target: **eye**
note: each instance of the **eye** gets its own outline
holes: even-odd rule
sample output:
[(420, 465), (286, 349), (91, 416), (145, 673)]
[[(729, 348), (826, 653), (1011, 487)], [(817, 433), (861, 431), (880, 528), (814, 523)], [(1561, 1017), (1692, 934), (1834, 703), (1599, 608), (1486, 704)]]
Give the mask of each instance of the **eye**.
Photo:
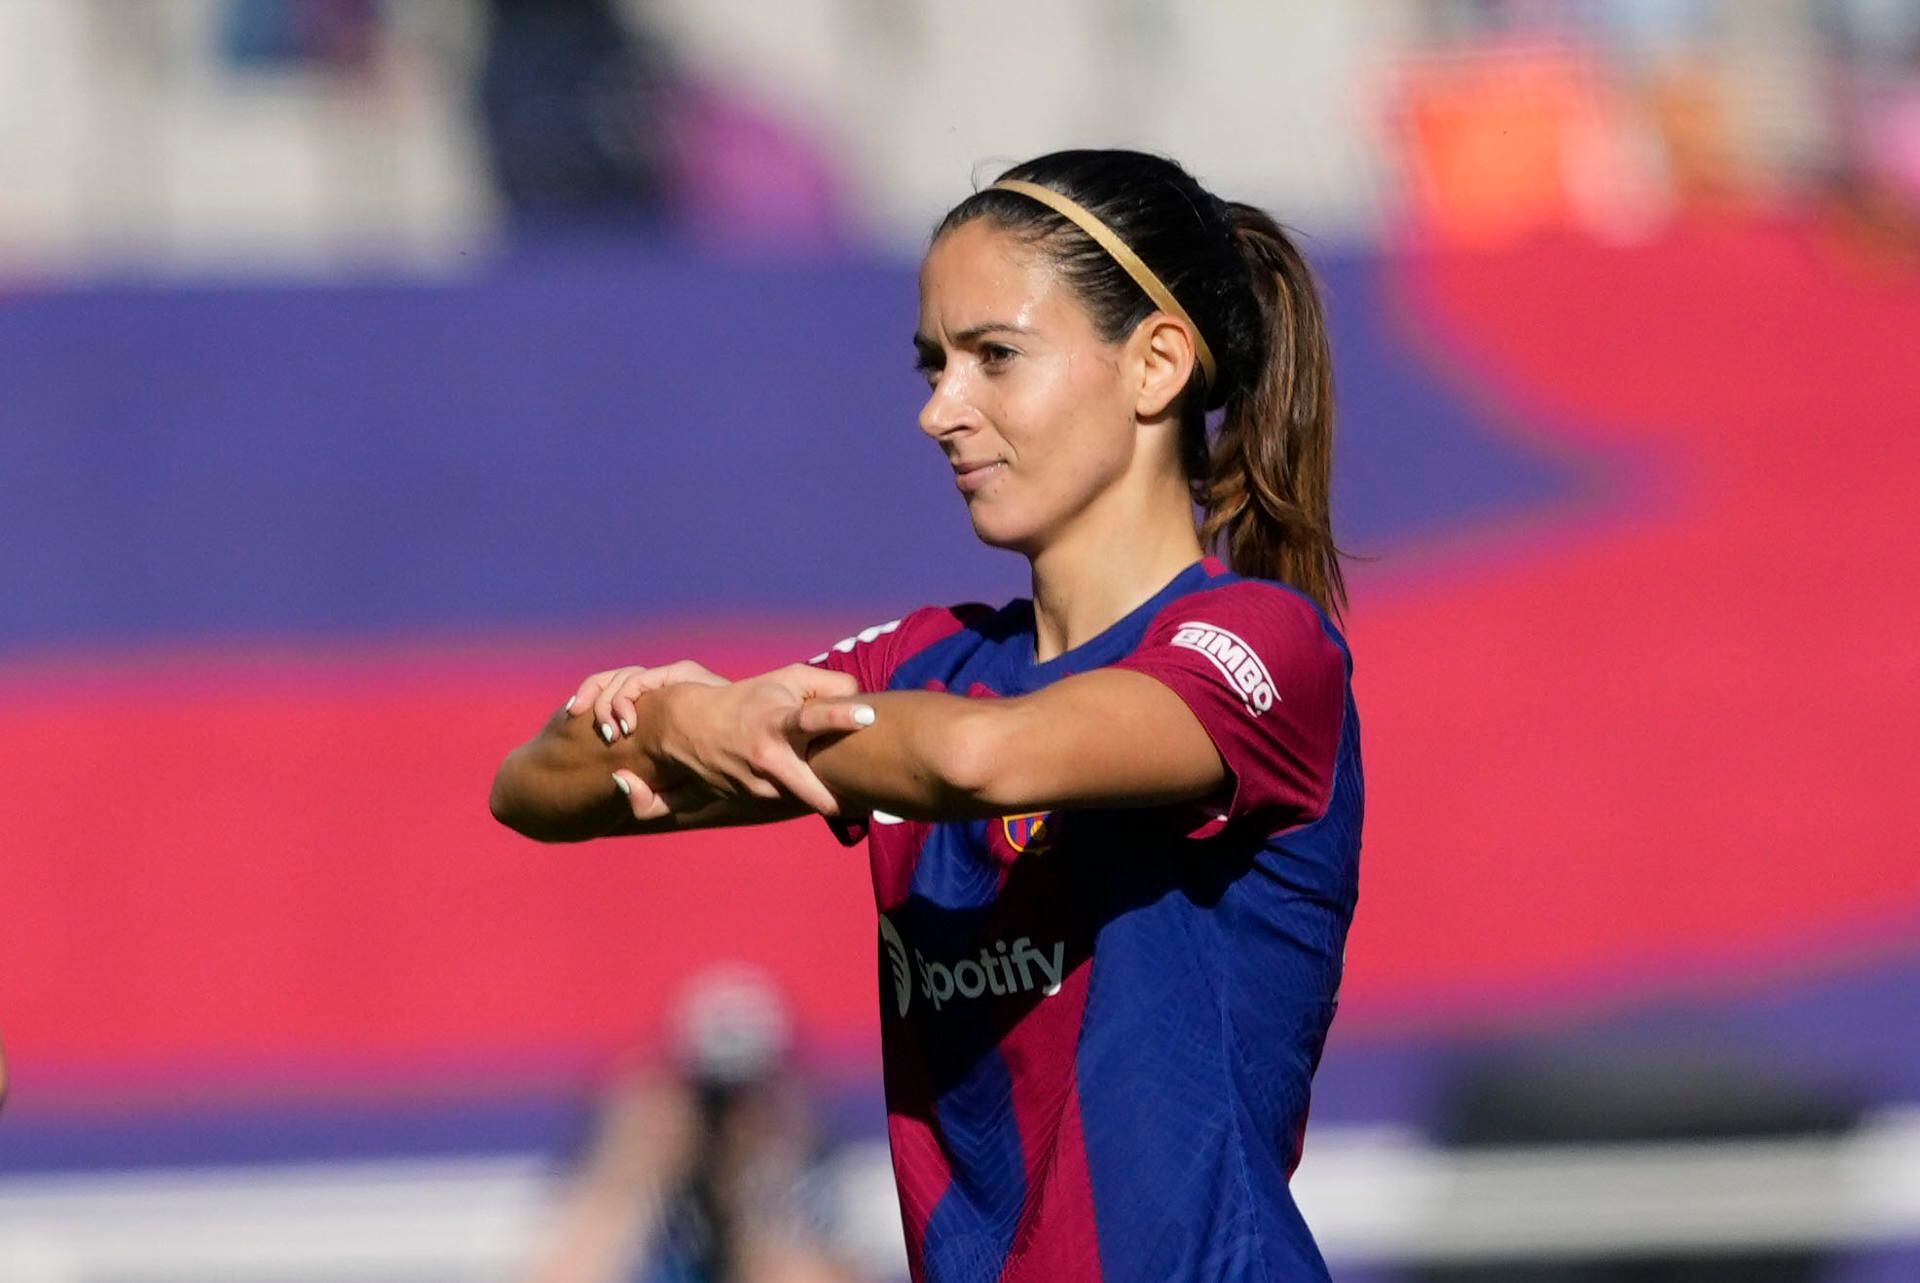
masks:
[(916, 373), (931, 385), (936, 382), (939, 374), (944, 367), (944, 352), (936, 345), (916, 340), (914, 353), (915, 357), (913, 368)]
[(980, 348), (982, 364), (991, 367), (1002, 364), (1011, 359), (1016, 355), (1013, 349), (1004, 345), (995, 343), (985, 343)]

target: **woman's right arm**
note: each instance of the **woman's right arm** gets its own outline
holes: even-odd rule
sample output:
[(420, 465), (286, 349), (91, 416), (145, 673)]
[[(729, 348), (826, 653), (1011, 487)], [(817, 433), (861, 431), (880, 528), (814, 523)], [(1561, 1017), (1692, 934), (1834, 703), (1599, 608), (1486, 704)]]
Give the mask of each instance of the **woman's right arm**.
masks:
[[(858, 729), (845, 706), (801, 707), (807, 699), (855, 694), (858, 683), (848, 675), (799, 664), (765, 675), (766, 682), (734, 688), (743, 695), (754, 689), (799, 709), (792, 744), (767, 745), (750, 759), (683, 766), (687, 753), (671, 747), (674, 708), (730, 683), (685, 660), (659, 669), (623, 669), (590, 677), (567, 707), (556, 712), (539, 734), (509, 754), (495, 775), (489, 807), (497, 820), (525, 836), (547, 843), (775, 822), (817, 812), (834, 813), (837, 804), (800, 757), (798, 749), (815, 736)], [(642, 820), (635, 817), (636, 801), (625, 792), (635, 784), (647, 790), (672, 790), (681, 801), (672, 813)]]
[(609, 747), (591, 727), (592, 722), (562, 709), (551, 718), (540, 733), (510, 753), (496, 773), (488, 803), (495, 819), (524, 836), (548, 843), (576, 842), (605, 837), (648, 834), (777, 822), (810, 814), (810, 806), (792, 797), (765, 798), (748, 795), (716, 797), (689, 811), (644, 821), (635, 818), (628, 797), (614, 784), (613, 771), (631, 771), (650, 787), (661, 788), (670, 776), (640, 748), (659, 730), (655, 724), (667, 701), (647, 696), (636, 700), (632, 732)]
[[(490, 811), (498, 821), (526, 837), (545, 842), (572, 842), (607, 836), (619, 830), (631, 814), (610, 775), (614, 769), (632, 769), (651, 782), (662, 776), (656, 764), (634, 760), (634, 752), (620, 752), (600, 739), (589, 719), (573, 715), (565, 708), (555, 712), (538, 734), (509, 753), (496, 772), (489, 799)], [(642, 701), (647, 716), (655, 712)]]

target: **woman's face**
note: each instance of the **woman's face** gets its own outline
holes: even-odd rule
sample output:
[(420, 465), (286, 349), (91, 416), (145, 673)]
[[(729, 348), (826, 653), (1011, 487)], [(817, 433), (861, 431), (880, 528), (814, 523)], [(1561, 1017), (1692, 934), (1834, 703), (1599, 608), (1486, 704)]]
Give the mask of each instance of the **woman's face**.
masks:
[(948, 232), (932, 246), (922, 266), (916, 350), (931, 390), (918, 422), (949, 458), (978, 536), (986, 543), (1034, 555), (1127, 470), (1135, 450), (1134, 402), (1122, 379), (1124, 346), (1102, 341), (1081, 303), (1033, 247), (980, 217)]

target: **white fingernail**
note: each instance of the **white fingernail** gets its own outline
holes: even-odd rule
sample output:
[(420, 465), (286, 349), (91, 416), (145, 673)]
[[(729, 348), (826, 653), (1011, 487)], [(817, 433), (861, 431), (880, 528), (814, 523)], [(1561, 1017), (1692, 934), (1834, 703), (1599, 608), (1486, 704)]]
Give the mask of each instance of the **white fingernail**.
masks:
[(623, 734), (631, 735), (633, 730), (633, 724), (631, 719), (622, 717), (619, 724)]
[(612, 777), (614, 782), (622, 794), (627, 796), (631, 796), (631, 785), (621, 776), (616, 774)]
[(563, 711), (570, 712), (577, 701), (577, 695), (569, 698), (564, 706)]
[(610, 745), (615, 738), (614, 729), (611, 723), (602, 722), (599, 727), (599, 732), (605, 742)]
[(854, 710), (852, 716), (855, 723), (860, 726), (864, 727), (873, 725), (876, 719), (875, 710), (869, 706), (857, 706)]

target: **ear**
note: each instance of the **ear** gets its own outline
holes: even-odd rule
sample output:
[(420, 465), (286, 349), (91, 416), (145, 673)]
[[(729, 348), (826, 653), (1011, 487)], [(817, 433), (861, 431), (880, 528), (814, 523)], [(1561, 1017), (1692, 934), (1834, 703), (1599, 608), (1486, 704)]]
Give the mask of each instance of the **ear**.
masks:
[(1140, 384), (1136, 405), (1136, 417), (1150, 419), (1162, 416), (1188, 384), (1197, 361), (1191, 333), (1185, 325), (1166, 313), (1157, 312), (1148, 316), (1137, 328), (1130, 341), (1138, 348)]

